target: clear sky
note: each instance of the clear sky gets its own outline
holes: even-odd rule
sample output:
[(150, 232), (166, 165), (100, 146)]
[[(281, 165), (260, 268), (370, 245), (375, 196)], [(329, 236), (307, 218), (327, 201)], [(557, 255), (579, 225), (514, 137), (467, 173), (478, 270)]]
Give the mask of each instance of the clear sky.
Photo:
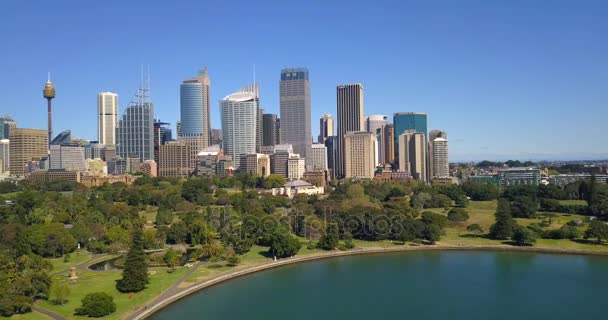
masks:
[(179, 85), (182, 80), (195, 75), (198, 69), (208, 65), (211, 80), (212, 127), (220, 127), (218, 101), (224, 96), (253, 81), (253, 65), (261, 85), (261, 105), (267, 112), (278, 113), (280, 68), (306, 66), (310, 70), (312, 105), (313, 136), (318, 135), (318, 117), (324, 113), (336, 113), (335, 86), (340, 83), (361, 82), (365, 89), (365, 113), (391, 116), (393, 112), (420, 111), (429, 112), (429, 129), (448, 130), (451, 160), (481, 159), (608, 158), (608, 1), (598, 0), (481, 0), (409, 1), (263, 0), (231, 1), (222, 0), (162, 1), (44, 1), (3, 0), (0, 6), (0, 112), (13, 116), (20, 127), (46, 128), (46, 105), (41, 92), (49, 70), (57, 91), (54, 107), (54, 133), (69, 129), (78, 137), (96, 140), (96, 94), (101, 91), (117, 91), (122, 112), (139, 85), (141, 65), (150, 66), (155, 112), (162, 120), (173, 123), (179, 119)]

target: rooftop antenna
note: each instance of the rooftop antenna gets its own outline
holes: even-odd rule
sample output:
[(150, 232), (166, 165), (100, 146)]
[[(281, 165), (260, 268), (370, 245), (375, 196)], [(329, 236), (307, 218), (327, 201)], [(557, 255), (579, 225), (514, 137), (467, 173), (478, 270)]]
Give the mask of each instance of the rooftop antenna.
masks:
[(253, 64), (253, 82), (255, 85), (256, 81), (256, 71), (255, 64)]
[(47, 82), (51, 82), (50, 77), (50, 70), (48, 73)]

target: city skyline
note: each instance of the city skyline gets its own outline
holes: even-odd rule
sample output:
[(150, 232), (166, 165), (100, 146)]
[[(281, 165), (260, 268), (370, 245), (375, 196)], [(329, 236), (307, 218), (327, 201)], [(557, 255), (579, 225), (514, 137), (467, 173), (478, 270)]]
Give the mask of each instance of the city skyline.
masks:
[[(121, 15), (92, 26), (72, 17), (84, 12), (85, 7), (62, 4), (45, 9), (7, 4), (7, 12), (15, 13), (0, 20), (1, 30), (16, 31), (15, 26), (30, 25), (6, 36), (6, 57), (0, 64), (4, 71), (0, 82), (6, 93), (0, 113), (12, 115), (20, 127), (46, 129), (45, 103), (40, 98), (40, 87), (50, 70), (59, 95), (53, 100), (53, 129), (56, 133), (70, 128), (75, 136), (95, 140), (96, 94), (107, 91), (119, 93), (119, 115), (123, 112), (137, 82), (141, 65), (150, 65), (156, 116), (173, 125), (179, 118), (179, 84), (203, 65), (208, 65), (215, 80), (210, 102), (213, 128), (220, 128), (218, 101), (236, 87), (242, 87), (255, 77), (260, 83), (261, 106), (268, 113), (279, 114), (279, 87), (277, 75), (282, 68), (305, 65), (311, 72), (311, 119), (317, 119), (335, 106), (335, 86), (340, 83), (361, 82), (366, 88), (366, 113), (390, 115), (395, 112), (427, 112), (429, 116), (428, 130), (440, 128), (451, 133), (450, 158), (454, 160), (515, 159), (595, 159), (607, 157), (606, 142), (596, 139), (576, 139), (575, 135), (555, 136), (555, 129), (584, 130), (591, 136), (601, 136), (602, 120), (608, 116), (606, 85), (608, 69), (602, 58), (608, 53), (608, 45), (601, 39), (608, 27), (604, 18), (608, 9), (601, 1), (585, 1), (585, 5), (572, 7), (565, 1), (533, 5), (465, 2), (462, 6), (445, 2), (440, 6), (429, 4), (389, 3), (395, 14), (378, 7), (369, 8), (357, 5), (343, 13), (339, 3), (324, 4), (322, 12), (312, 8), (293, 13), (297, 20), (320, 15), (317, 25), (306, 31), (296, 26), (273, 24), (280, 12), (292, 8), (292, 4), (271, 5), (263, 2), (253, 10), (268, 19), (251, 27), (268, 38), (258, 43), (245, 39), (245, 43), (260, 51), (197, 54), (202, 45), (193, 45), (174, 34), (187, 31), (188, 19), (154, 28), (156, 42), (162, 44), (157, 52), (138, 52), (97, 50), (98, 46), (107, 46), (103, 41), (90, 42), (99, 34), (118, 47), (133, 41), (127, 34), (136, 30), (118, 23), (124, 30), (111, 26)], [(369, 14), (370, 22), (358, 36), (374, 48), (372, 56), (367, 48), (356, 53), (353, 36), (337, 37), (341, 29), (335, 26), (364, 17), (367, 10), (372, 13), (382, 10), (390, 18), (383, 21)], [(38, 30), (47, 25), (42, 16), (50, 13), (68, 23), (54, 26), (56, 34), (68, 36), (68, 42), (39, 39)], [(233, 39), (248, 19), (203, 38), (204, 42), (218, 47)], [(302, 51), (281, 48), (281, 37), (288, 32), (299, 32), (302, 37)], [(129, 10), (131, 5), (110, 2), (96, 12), (101, 16), (110, 16), (114, 9)], [(142, 9), (145, 16), (163, 16), (175, 9), (150, 5)], [(209, 9), (220, 16), (239, 9), (238, 4), (222, 4)], [(595, 115), (572, 122), (572, 110)], [(202, 8), (193, 2), (184, 4), (195, 16)], [(32, 59), (43, 48), (48, 49), (48, 59)], [(220, 20), (213, 18), (200, 23), (210, 29)], [(319, 133), (318, 123), (312, 120), (312, 137)], [(85, 59), (92, 49), (102, 53), (90, 56), (96, 60)], [(146, 36), (135, 43), (141, 45), (153, 39)], [(370, 36), (380, 30), (386, 33), (376, 39)], [(516, 121), (523, 130), (513, 130), (511, 123)], [(179, 52), (169, 60), (167, 52)], [(405, 41), (386, 41), (397, 36)], [(405, 12), (401, 19), (396, 19), (397, 12)], [(516, 14), (522, 10), (529, 15), (523, 17)], [(560, 26), (563, 20), (569, 21), (568, 27)], [(462, 18), (465, 13), (471, 18), (469, 22)], [(317, 38), (321, 29), (327, 34)], [(422, 30), (418, 36), (411, 30)]]

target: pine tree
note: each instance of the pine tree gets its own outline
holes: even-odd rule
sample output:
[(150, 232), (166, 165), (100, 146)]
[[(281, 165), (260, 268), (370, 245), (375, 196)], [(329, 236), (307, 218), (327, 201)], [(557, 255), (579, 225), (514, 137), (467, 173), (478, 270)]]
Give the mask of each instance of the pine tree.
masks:
[(325, 233), (324, 233), (319, 241), (318, 245), (321, 249), (328, 250), (332, 250), (338, 245), (339, 239), (339, 232), (338, 225), (334, 223), (329, 223), (326, 227)]
[(504, 240), (508, 239), (512, 237), (515, 223), (512, 216), (510, 208), (510, 203), (505, 199), (499, 199), (497, 209), (495, 214), (496, 222), (491, 226), (490, 231), (490, 235), (491, 239)]
[(145, 252), (144, 248), (143, 231), (140, 227), (136, 227), (133, 236), (132, 242), (126, 257), (125, 267), (122, 273), (122, 278), (117, 283), (116, 288), (122, 292), (137, 292), (143, 290), (148, 282), (148, 277)]

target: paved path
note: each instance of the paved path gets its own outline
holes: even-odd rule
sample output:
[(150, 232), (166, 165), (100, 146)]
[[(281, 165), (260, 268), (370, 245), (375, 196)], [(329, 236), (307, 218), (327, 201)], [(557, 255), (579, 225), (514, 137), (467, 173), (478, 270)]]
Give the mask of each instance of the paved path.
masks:
[(35, 305), (32, 305), (32, 310), (45, 315), (55, 320), (65, 320), (66, 318), (62, 316), (50, 311), (39, 307)]
[(167, 289), (159, 296), (156, 299), (149, 303), (143, 308), (141, 308), (134, 312), (128, 315), (124, 320), (129, 320), (137, 318), (141, 313), (147, 310), (147, 305), (154, 306), (159, 304), (163, 301), (166, 300), (184, 290), (179, 288), (179, 285), (185, 281), (188, 277), (198, 269), (203, 262), (199, 262), (194, 265), (181, 277), (170, 287)]

